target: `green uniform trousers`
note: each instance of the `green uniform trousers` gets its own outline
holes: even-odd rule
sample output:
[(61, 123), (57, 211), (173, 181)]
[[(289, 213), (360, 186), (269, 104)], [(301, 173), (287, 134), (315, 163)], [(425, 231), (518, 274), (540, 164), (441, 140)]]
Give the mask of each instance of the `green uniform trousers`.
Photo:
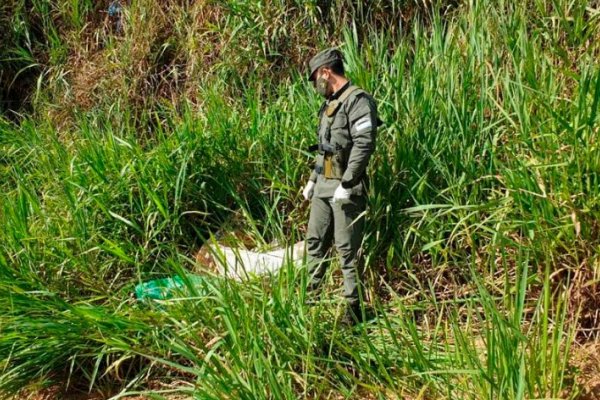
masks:
[(351, 202), (343, 205), (331, 203), (331, 197), (312, 197), (307, 236), (307, 255), (309, 278), (308, 290), (318, 290), (329, 264), (326, 255), (332, 244), (333, 239), (340, 257), (344, 281), (344, 296), (350, 305), (358, 305), (363, 294), (359, 296), (359, 286), (362, 286), (362, 280), (363, 268), (359, 250), (362, 242), (365, 218), (363, 212), (366, 207), (366, 196), (351, 196)]

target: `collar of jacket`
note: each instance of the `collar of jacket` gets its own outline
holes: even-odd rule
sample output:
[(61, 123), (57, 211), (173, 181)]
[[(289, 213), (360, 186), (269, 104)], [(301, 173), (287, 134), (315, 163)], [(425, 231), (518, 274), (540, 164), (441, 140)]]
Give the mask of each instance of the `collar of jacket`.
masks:
[(343, 92), (349, 87), (351, 86), (351, 82), (348, 80), (349, 81), (345, 84), (328, 98), (327, 100), (330, 102), (340, 97)]

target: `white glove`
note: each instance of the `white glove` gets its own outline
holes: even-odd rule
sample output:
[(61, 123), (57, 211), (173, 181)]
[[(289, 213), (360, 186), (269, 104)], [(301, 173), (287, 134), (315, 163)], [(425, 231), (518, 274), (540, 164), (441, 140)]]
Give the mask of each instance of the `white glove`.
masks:
[(332, 202), (336, 204), (346, 204), (350, 202), (351, 191), (342, 187), (341, 183), (336, 189), (333, 196)]
[(304, 189), (302, 193), (305, 200), (310, 200), (314, 192), (315, 181), (309, 180)]

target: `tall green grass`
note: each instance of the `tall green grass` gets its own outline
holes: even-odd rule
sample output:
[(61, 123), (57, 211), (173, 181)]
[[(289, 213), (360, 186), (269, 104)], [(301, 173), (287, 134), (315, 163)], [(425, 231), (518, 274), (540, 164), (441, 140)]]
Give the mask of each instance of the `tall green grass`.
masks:
[[(575, 372), (569, 368), (570, 347), (583, 323), (578, 314), (576, 276), (589, 277), (589, 284), (597, 288), (598, 210), (598, 106), (600, 98), (600, 72), (597, 65), (598, 14), (591, 3), (534, 0), (521, 4), (494, 0), (466, 3), (449, 15), (437, 9), (401, 36), (349, 24), (340, 39), (351, 79), (374, 94), (385, 126), (379, 131), (377, 150), (372, 161), (367, 229), (364, 244), (371, 300), (379, 314), (375, 321), (350, 330), (340, 326), (340, 276), (329, 274), (321, 305), (304, 306), (306, 271), (287, 264), (281, 273), (242, 284), (216, 278), (187, 297), (157, 304), (137, 304), (128, 296), (136, 282), (197, 269), (192, 257), (201, 244), (225, 226), (245, 231), (258, 249), (276, 243), (291, 243), (303, 237), (308, 209), (301, 201), (300, 189), (309, 176), (311, 157), (304, 149), (313, 142), (319, 98), (297, 70), (281, 81), (260, 73), (236, 83), (231, 71), (247, 62), (237, 59), (219, 66), (198, 90), (201, 104), (163, 104), (141, 114), (124, 98), (111, 98), (112, 106), (76, 114), (75, 129), (61, 130), (42, 118), (0, 123), (0, 174), (4, 177), (0, 197), (0, 307), (0, 390), (9, 395), (28, 384), (67, 380), (72, 385), (93, 388), (110, 382), (126, 392), (149, 393), (149, 379), (172, 382), (163, 392), (179, 391), (204, 399), (358, 398), (370, 394), (378, 398), (452, 398), (477, 399), (576, 398)], [(260, 26), (251, 4), (229, 2), (232, 23), (241, 15), (249, 26)], [(243, 37), (258, 47), (273, 44)], [(308, 15), (315, 11), (313, 3), (306, 6)]]

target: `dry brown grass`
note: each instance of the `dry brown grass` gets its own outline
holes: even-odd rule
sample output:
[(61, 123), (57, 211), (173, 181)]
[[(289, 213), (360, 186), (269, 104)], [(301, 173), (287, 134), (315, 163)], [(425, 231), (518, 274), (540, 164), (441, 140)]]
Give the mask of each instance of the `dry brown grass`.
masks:
[[(109, 0), (94, 2), (93, 10), (85, 14), (81, 29), (71, 23), (64, 10), (69, 8), (57, 3), (52, 20), (63, 41), (67, 55), (66, 61), (59, 65), (50, 65), (44, 52), (39, 55), (43, 68), (43, 87), (47, 98), (35, 106), (59, 126), (67, 126), (74, 111), (111, 107), (117, 100), (140, 115), (166, 104), (175, 106), (183, 102), (198, 106), (202, 103), (201, 86), (215, 73), (229, 75), (232, 80), (227, 95), (235, 97), (241, 94), (244, 80), (249, 77), (266, 81), (289, 79), (293, 71), (304, 72), (308, 58), (324, 45), (331, 46), (341, 44), (341, 29), (353, 21), (357, 22), (359, 36), (366, 36), (371, 29), (399, 30), (400, 24), (406, 30), (419, 11), (431, 7), (428, 2), (410, 4), (380, 1), (356, 7), (340, 0), (315, 8), (301, 2), (291, 1), (283, 3), (267, 2), (259, 6), (244, 2), (191, 2), (175, 0), (146, 0), (135, 2), (123, 1), (122, 33), (114, 30), (114, 20), (107, 15)], [(29, 9), (32, 21), (41, 24), (39, 14)]]
[(600, 399), (600, 341), (595, 341), (580, 345), (575, 347), (572, 351), (571, 364), (579, 370), (577, 378), (577, 382), (581, 389), (580, 400), (596, 400)]

